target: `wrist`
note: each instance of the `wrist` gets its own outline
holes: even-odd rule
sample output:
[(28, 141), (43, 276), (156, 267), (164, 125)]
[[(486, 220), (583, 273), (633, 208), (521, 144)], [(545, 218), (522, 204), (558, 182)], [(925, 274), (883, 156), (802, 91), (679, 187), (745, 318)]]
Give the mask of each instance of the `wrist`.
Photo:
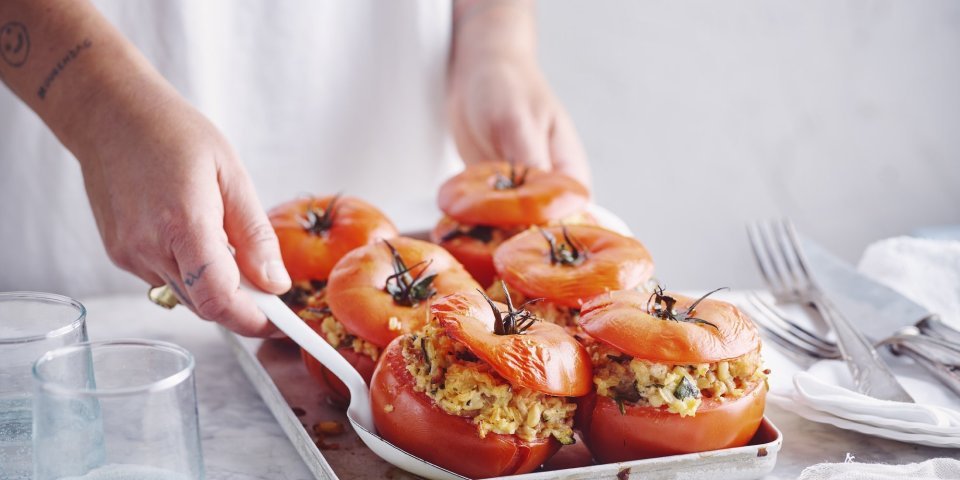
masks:
[(135, 50), (124, 45), (102, 45), (102, 49), (97, 52), (97, 59), (88, 63), (84, 69), (73, 72), (70, 81), (57, 86), (60, 90), (55, 98), (52, 91), (48, 98), (51, 102), (48, 114), (43, 118), (60, 140), (81, 162), (99, 147), (105, 145), (117, 136), (136, 128), (140, 120), (156, 114), (160, 106), (176, 94), (166, 82)]
[(536, 62), (536, 34), (534, 10), (532, 1), (524, 0), (461, 0), (455, 4), (453, 49), (451, 57), (451, 68), (453, 72), (473, 66), (507, 61)]

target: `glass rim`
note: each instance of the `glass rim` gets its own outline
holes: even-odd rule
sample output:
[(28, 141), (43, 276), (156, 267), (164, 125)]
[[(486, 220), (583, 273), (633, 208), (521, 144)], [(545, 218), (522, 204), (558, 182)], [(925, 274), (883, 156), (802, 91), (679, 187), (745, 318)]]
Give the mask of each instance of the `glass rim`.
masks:
[[(58, 348), (45, 353), (33, 363), (32, 370), (33, 377), (41, 389), (60, 394), (80, 396), (103, 397), (124, 396), (142, 393), (152, 393), (170, 389), (182, 383), (191, 377), (195, 369), (195, 358), (188, 350), (174, 343), (156, 340), (127, 338), (95, 341), (86, 341)], [(38, 369), (42, 364), (87, 348), (92, 349), (100, 347), (147, 347), (152, 349), (163, 350), (186, 359), (186, 364), (177, 371), (160, 379), (137, 385), (103, 389), (99, 388), (78, 388), (65, 386), (60, 383), (44, 378), (40, 373)]]
[(76, 330), (84, 323), (87, 311), (85, 306), (77, 300), (70, 297), (58, 294), (32, 291), (9, 291), (7, 292), (0, 292), (0, 302), (13, 299), (36, 300), (45, 301), (74, 307), (78, 313), (77, 317), (70, 322), (60, 327), (41, 334), (36, 334), (18, 337), (0, 337), (0, 345), (5, 345), (36, 342), (56, 338)]

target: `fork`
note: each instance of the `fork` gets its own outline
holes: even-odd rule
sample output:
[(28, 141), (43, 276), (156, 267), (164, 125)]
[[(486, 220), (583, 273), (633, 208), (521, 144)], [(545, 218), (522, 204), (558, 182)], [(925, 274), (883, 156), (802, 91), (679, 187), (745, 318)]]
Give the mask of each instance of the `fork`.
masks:
[[(960, 344), (954, 343), (947, 338), (935, 336), (924, 331), (928, 327), (921, 322), (916, 326), (906, 327), (895, 334), (878, 342), (876, 346), (888, 346), (895, 355), (904, 355), (911, 358), (960, 397)], [(793, 321), (767, 300), (754, 292), (748, 292), (747, 296), (755, 322), (767, 338), (786, 348), (788, 352), (796, 354), (805, 359), (840, 359), (840, 353), (836, 343), (814, 333)]]
[(751, 248), (769, 289), (778, 303), (798, 303), (810, 306), (835, 333), (840, 356), (845, 362), (850, 371), (859, 392), (874, 398), (913, 403), (912, 399), (895, 378), (870, 342), (841, 314), (823, 294), (810, 275), (793, 226), (789, 220), (752, 223), (747, 228)]

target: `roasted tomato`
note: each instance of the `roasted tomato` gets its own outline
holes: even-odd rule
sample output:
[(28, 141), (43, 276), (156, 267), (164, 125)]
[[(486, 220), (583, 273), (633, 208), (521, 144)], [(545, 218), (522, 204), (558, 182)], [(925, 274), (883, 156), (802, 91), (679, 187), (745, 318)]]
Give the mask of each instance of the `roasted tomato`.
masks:
[[(301, 356), (309, 375), (319, 383), (328, 385), (331, 390), (331, 401), (336, 405), (342, 407), (348, 406), (350, 395), (347, 387), (339, 378), (307, 352), (301, 349)], [(337, 350), (358, 372), (365, 381), (369, 384), (377, 362), (369, 356), (358, 352), (351, 348), (342, 347)]]
[(619, 291), (597, 296), (584, 305), (579, 322), (591, 340), (587, 346), (594, 369), (594, 392), (580, 400), (577, 416), (577, 425), (585, 442), (598, 461), (606, 463), (743, 446), (753, 437), (762, 419), (766, 392), (766, 372), (761, 367), (759, 334), (754, 324), (730, 303), (705, 298), (692, 299), (658, 289), (648, 295), (633, 291)]
[(481, 478), (530, 472), (535, 469), (555, 453), (562, 445), (552, 437), (528, 442), (513, 435), (489, 433), (482, 439), (469, 418), (451, 415), (443, 411), (424, 393), (415, 390), (414, 381), (401, 354), (400, 337), (384, 350), (384, 357), (375, 372), (371, 386), (371, 401), (375, 424), (380, 435), (404, 450), (434, 464), (471, 478)]
[(572, 309), (579, 309), (585, 301), (594, 296), (609, 291), (635, 288), (652, 278), (654, 268), (652, 260), (646, 248), (636, 239), (626, 237), (601, 227), (585, 225), (570, 225), (528, 230), (503, 243), (494, 253), (494, 263), (499, 276), (513, 290), (518, 291), (528, 298), (542, 298), (546, 302)]
[[(334, 317), (326, 301), (326, 287), (321, 287), (312, 295), (306, 298), (306, 304), (298, 313), (301, 319), (330, 344), (350, 363), (355, 367), (368, 384), (379, 354), (379, 348), (348, 333)], [(308, 372), (318, 383), (327, 385), (330, 390), (330, 400), (334, 403), (345, 407), (349, 398), (349, 391), (343, 383), (307, 352), (301, 349), (301, 356)], [(318, 282), (313, 283), (317, 285), (323, 285)]]
[[(291, 290), (280, 297), (308, 324), (343, 354), (361, 373), (368, 382), (376, 360), (367, 346), (354, 342), (335, 327), (326, 300), (326, 282), (333, 265), (347, 253), (355, 248), (382, 238), (393, 238), (398, 234), (394, 225), (376, 208), (356, 198), (336, 196), (308, 197), (281, 204), (270, 211), (269, 218), (278, 236), (282, 257), (293, 282)], [(321, 383), (327, 383), (333, 392), (335, 400), (345, 401), (346, 387), (310, 355), (302, 351), (302, 357), (308, 372)]]
[(293, 281), (296, 282), (327, 279), (332, 268), (345, 254), (358, 247), (380, 239), (388, 239), (399, 235), (393, 223), (372, 205), (354, 197), (328, 196), (324, 197), (307, 197), (284, 203), (270, 210), (269, 218), (277, 234), (284, 263)]
[(468, 292), (450, 296), (433, 306), (431, 312), (449, 337), (465, 346), (470, 351), (515, 386), (528, 388), (552, 395), (565, 396), (581, 396), (591, 390), (589, 360), (583, 347), (563, 330), (556, 325), (536, 319), (530, 312), (484, 298), (480, 293)]
[(696, 415), (685, 417), (647, 406), (618, 405), (614, 399), (592, 393), (580, 399), (576, 419), (582, 437), (598, 463), (612, 463), (640, 459), (729, 448), (746, 445), (754, 436), (762, 420), (765, 403), (766, 386), (761, 381), (752, 383), (743, 396), (733, 400), (706, 399), (699, 408)]
[(438, 244), (451, 253), (480, 284), (486, 287), (493, 283), (496, 273), (493, 262), (493, 252), (503, 241), (519, 232), (523, 228), (502, 229), (484, 225), (464, 227), (448, 217), (443, 217), (431, 232), (431, 241)]
[[(732, 304), (704, 297), (701, 302), (679, 294), (665, 292), (658, 288), (651, 294), (629, 291), (618, 291), (595, 297), (581, 311), (580, 324), (589, 335), (629, 355), (649, 361), (683, 364), (711, 363), (738, 357), (760, 349), (760, 336), (754, 323)], [(676, 316), (667, 310), (667, 306), (677, 311)], [(687, 311), (687, 318), (674, 320)]]
[(449, 295), (433, 303), (431, 320), (421, 332), (396, 338), (385, 350), (371, 382), (371, 401), (375, 425), (383, 438), (412, 454), (472, 479), (531, 472), (557, 451), (561, 444), (573, 442), (572, 420), (576, 405), (566, 397), (581, 394), (590, 389), (590, 365), (584, 349), (558, 326), (537, 321), (525, 311), (487, 301), (478, 292)]
[(346, 255), (332, 270), (327, 288), (329, 305), (333, 314), (349, 333), (382, 348), (399, 335), (417, 330), (427, 322), (431, 300), (455, 292), (476, 290), (479, 286), (457, 261), (447, 251), (432, 243), (404, 237), (397, 238), (361, 247)]
[(558, 172), (550, 172), (531, 167), (519, 167), (503, 162), (485, 162), (469, 166), (462, 172), (445, 182), (440, 188), (438, 201), (440, 209), (448, 216), (463, 224), (476, 225), (491, 225), (501, 227), (524, 227), (532, 225), (543, 225), (583, 210), (589, 199), (589, 192), (584, 186), (572, 178)]

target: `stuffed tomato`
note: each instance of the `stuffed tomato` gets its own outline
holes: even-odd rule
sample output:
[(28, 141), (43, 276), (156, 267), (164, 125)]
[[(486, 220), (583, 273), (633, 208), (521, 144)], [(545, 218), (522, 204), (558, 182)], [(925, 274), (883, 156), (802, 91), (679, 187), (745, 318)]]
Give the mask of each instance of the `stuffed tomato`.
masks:
[(590, 353), (594, 376), (594, 390), (580, 401), (577, 423), (585, 442), (598, 461), (606, 463), (743, 446), (753, 437), (762, 419), (766, 392), (766, 374), (761, 365), (759, 336), (755, 325), (732, 304), (703, 297), (696, 300), (658, 289), (649, 295), (633, 291), (620, 291), (601, 295), (586, 303), (579, 321), (588, 338), (586, 349)]
[(371, 382), (371, 400), (376, 428), (384, 438), (412, 454), (462, 475), (477, 478), (524, 473), (534, 470), (556, 452), (560, 446), (574, 442), (573, 422), (576, 403), (570, 398), (587, 393), (591, 388), (591, 369), (588, 355), (582, 346), (558, 326), (537, 320), (530, 312), (494, 302), (478, 292), (454, 294), (437, 301), (431, 306), (431, 319), (421, 331), (397, 338), (386, 349)]

